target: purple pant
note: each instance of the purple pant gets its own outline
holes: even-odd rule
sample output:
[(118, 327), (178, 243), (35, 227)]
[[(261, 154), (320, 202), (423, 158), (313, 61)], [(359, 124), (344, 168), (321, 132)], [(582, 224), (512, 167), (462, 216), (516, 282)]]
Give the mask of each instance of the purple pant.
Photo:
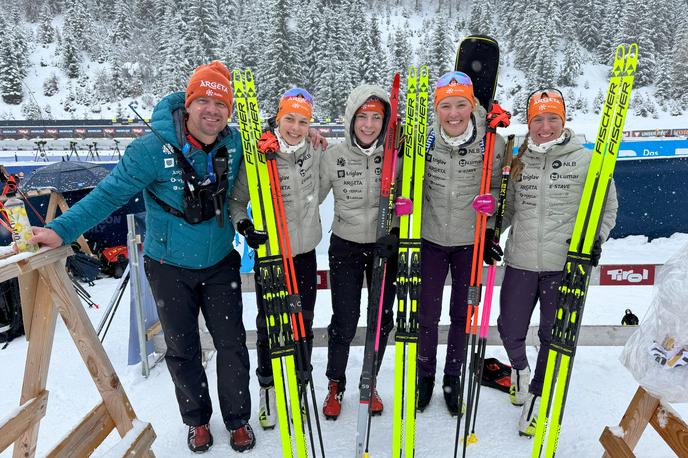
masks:
[(507, 267), (500, 293), (500, 315), (498, 319), (498, 330), (512, 367), (522, 370), (528, 366), (525, 339), (535, 306), (539, 299), (540, 305), (540, 322), (538, 332), (540, 343), (535, 370), (530, 386), (529, 391), (536, 395), (541, 395), (545, 373), (548, 353), (552, 337), (552, 332), (562, 275), (561, 271), (537, 272)]
[(465, 333), (467, 310), (467, 298), (471, 267), (473, 246), (444, 247), (422, 239), (421, 252), (421, 295), (419, 307), (419, 346), (417, 362), (419, 376), (434, 376), (436, 371), (436, 356), (438, 341), (438, 327), (440, 319), (444, 284), (450, 267), (451, 268), (452, 284), (450, 303), (450, 322), (444, 371), (445, 375), (460, 376), (465, 354)]

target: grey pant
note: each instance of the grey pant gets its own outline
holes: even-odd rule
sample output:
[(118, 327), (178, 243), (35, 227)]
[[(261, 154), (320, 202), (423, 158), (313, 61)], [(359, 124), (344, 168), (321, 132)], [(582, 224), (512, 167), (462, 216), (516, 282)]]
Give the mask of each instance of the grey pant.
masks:
[(541, 395), (549, 349), (552, 338), (552, 331), (559, 294), (558, 289), (561, 283), (562, 275), (561, 271), (537, 272), (507, 267), (500, 293), (500, 314), (498, 318), (498, 330), (512, 367), (519, 370), (528, 367), (525, 342), (528, 329), (535, 306), (539, 299), (540, 305), (540, 322), (538, 332), (540, 343), (535, 370), (531, 382), (529, 391), (536, 395)]

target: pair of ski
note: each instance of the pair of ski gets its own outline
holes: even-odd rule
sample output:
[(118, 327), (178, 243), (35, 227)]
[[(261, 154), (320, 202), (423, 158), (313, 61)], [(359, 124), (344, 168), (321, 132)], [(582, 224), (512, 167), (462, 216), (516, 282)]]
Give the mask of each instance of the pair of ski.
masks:
[[(325, 454), (309, 360), (309, 355), (294, 266), (276, 162), (276, 152), (259, 152), (257, 144), (262, 132), (254, 80), (250, 69), (243, 72), (235, 70), (233, 74), (234, 95), (241, 138), (254, 226), (259, 231), (265, 231), (268, 236), (268, 241), (257, 249), (256, 268), (262, 287), (273, 374), (277, 412), (283, 456), (305, 458), (308, 454), (302, 415), (306, 417), (313, 457), (316, 453), (307, 389), (309, 385), (320, 448), (323, 458)], [(291, 433), (290, 418), (293, 425), (293, 438)]]
[(574, 226), (560, 289), (553, 330), (553, 338), (549, 350), (540, 408), (538, 415), (532, 456), (536, 458), (542, 456), (553, 457), (556, 451), (579, 333), (592, 266), (591, 251), (593, 244), (598, 237), (610, 185), (615, 167), (638, 60), (638, 46), (634, 43), (627, 48), (622, 45), (616, 48), (615, 57), (599, 128)]
[[(399, 155), (396, 147), (398, 106), (400, 77), (395, 75), (390, 96), (391, 112), (383, 156), (377, 234), (377, 239), (389, 233), (397, 195), (413, 201), (413, 212), (400, 216), (399, 255), (397, 281), (397, 330), (395, 338), (396, 356), (394, 391), (393, 446), (393, 456), (401, 456), (402, 443), (405, 436), (405, 449), (414, 451), (415, 447), (416, 375), (416, 354), (418, 335), (418, 304), (420, 296), (420, 238), (423, 183), (427, 134), (429, 71), (424, 65), (418, 73), (415, 67), (408, 68), (405, 122), (403, 133), (403, 168), (400, 194), (395, 192), (396, 164)], [(381, 321), (387, 263), (386, 259), (375, 256), (368, 308), (368, 323), (361, 380), (355, 458), (368, 458), (372, 412), (372, 397), (375, 390), (379, 350)], [(406, 435), (402, 434), (404, 418)]]

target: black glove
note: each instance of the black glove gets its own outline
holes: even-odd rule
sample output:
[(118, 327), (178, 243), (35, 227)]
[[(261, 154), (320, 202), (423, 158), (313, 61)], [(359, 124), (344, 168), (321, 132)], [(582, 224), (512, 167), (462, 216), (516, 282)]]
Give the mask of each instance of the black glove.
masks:
[(251, 248), (256, 249), (267, 241), (268, 237), (265, 231), (256, 231), (254, 226), (252, 222), (248, 219), (241, 219), (237, 224), (237, 231), (245, 238), (246, 242)]
[(484, 235), (485, 244), (484, 248), (483, 257), (484, 262), (488, 265), (492, 265), (494, 262), (498, 262), (502, 260), (503, 251), (499, 245), (499, 241), (495, 240), (495, 236), (494, 229), (488, 228), (485, 231), (485, 237)]
[(600, 238), (597, 238), (594, 242), (592, 247), (591, 248), (591, 265), (594, 266), (598, 266), (602, 251), (602, 243)]
[(379, 238), (375, 243), (375, 254), (381, 258), (388, 258), (393, 256), (397, 252), (399, 240), (398, 236), (393, 233), (390, 233)]

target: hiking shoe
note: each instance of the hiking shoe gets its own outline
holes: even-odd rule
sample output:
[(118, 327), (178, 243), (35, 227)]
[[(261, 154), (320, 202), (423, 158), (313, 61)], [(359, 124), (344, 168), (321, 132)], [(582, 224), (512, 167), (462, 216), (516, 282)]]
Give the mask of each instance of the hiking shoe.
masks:
[(213, 438), (210, 432), (208, 423), (203, 425), (195, 426), (189, 426), (187, 439), (187, 443), (190, 450), (197, 453), (201, 453), (207, 451), (213, 444)]
[(417, 382), (417, 391), (416, 406), (417, 410), (422, 411), (426, 408), (429, 403), (431, 399), (435, 380), (434, 376), (419, 376)]
[(511, 404), (515, 406), (520, 406), (524, 405), (528, 397), (528, 393), (530, 380), (530, 370), (527, 366), (525, 369), (519, 370), (512, 368), (511, 371), (511, 382), (509, 392)]
[(340, 389), (338, 381), (334, 380), (330, 380), (328, 383), (328, 392), (323, 405), (323, 413), (327, 420), (336, 420), (341, 412), (341, 405), (344, 391)]
[(541, 397), (528, 392), (527, 398), (523, 406), (521, 416), (519, 422), (519, 435), (522, 436), (532, 437), (536, 434), (537, 421), (540, 405)]
[(384, 406), (380, 397), (376, 388), (373, 393), (372, 400), (372, 415), (375, 416), (381, 415), (383, 411), (384, 407)]
[(246, 424), (241, 427), (230, 431), (230, 444), (232, 448), (236, 451), (241, 452), (252, 449), (255, 445), (255, 441), (256, 443), (254, 432), (249, 424)]
[(443, 389), (445, 402), (449, 411), (452, 416), (457, 416), (459, 413), (459, 405), (460, 383), (460, 377), (458, 376), (444, 375), (443, 382)]
[(258, 417), (261, 427), (265, 430), (273, 429), (276, 424), (276, 411), (275, 390), (274, 386), (269, 386), (267, 387), (260, 387), (260, 396)]

